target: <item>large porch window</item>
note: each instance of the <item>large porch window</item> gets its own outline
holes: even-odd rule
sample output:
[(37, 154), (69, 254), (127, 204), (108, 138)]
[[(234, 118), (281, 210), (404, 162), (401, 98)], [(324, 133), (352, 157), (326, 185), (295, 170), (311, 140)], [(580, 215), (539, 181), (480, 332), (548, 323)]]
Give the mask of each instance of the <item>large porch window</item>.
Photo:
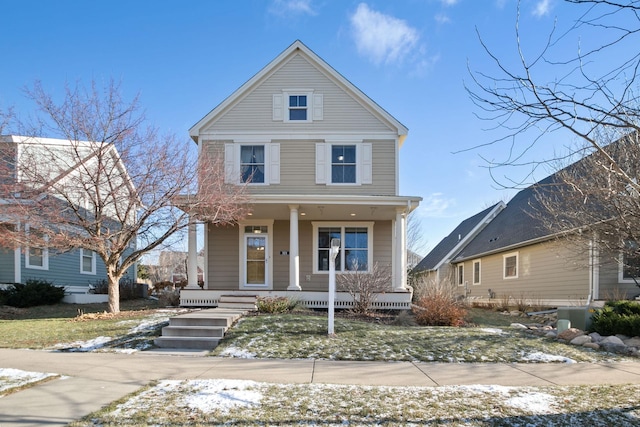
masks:
[(329, 272), (329, 261), (330, 245), (331, 239), (340, 239), (341, 245), (336, 261), (336, 272), (359, 271), (369, 271), (372, 263), (373, 222), (361, 223), (345, 223), (345, 224), (313, 222), (314, 244), (314, 273)]

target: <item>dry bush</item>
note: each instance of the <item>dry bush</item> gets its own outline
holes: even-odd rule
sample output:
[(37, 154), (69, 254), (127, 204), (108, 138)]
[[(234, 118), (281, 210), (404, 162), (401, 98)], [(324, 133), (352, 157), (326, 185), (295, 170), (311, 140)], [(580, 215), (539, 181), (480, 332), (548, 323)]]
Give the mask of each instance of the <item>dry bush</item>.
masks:
[(172, 306), (173, 307), (178, 307), (180, 304), (180, 289), (173, 290), (173, 289), (168, 288), (163, 290), (159, 293), (158, 298), (159, 306), (164, 307)]
[(391, 274), (389, 268), (375, 263), (372, 267), (370, 272), (360, 271), (355, 265), (353, 270), (347, 273), (336, 276), (337, 288), (341, 291), (349, 293), (353, 301), (353, 305), (350, 311), (356, 314), (367, 314), (373, 310), (372, 306), (379, 294), (385, 293), (391, 289)]
[(416, 321), (419, 325), (426, 326), (459, 326), (463, 325), (467, 311), (463, 302), (456, 294), (456, 286), (452, 283), (448, 281), (435, 282), (434, 280), (422, 285), (423, 292), (416, 305), (418, 306), (415, 312)]
[(618, 286), (616, 286), (604, 292), (604, 299), (607, 301), (622, 301), (628, 299), (626, 290)]
[(529, 300), (527, 296), (524, 292), (521, 292), (518, 296), (514, 298), (515, 305), (517, 310), (521, 312), (526, 312), (530, 305)]
[(499, 311), (509, 311), (510, 309), (511, 296), (508, 294), (501, 294), (499, 299), (499, 303), (496, 306), (496, 310)]

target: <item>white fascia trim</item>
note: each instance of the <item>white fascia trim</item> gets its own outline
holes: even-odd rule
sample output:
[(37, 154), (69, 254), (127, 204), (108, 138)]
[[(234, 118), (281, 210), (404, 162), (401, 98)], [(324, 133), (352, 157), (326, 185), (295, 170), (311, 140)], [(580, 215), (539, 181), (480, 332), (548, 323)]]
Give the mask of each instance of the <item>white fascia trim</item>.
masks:
[(347, 195), (335, 195), (331, 196), (321, 195), (252, 195), (249, 203), (254, 204), (270, 204), (274, 203), (293, 204), (310, 204), (345, 205), (369, 205), (373, 204), (383, 206), (411, 207), (413, 210), (422, 201), (422, 197), (384, 196), (369, 196)]
[[(501, 201), (465, 236), (458, 243), (452, 250), (448, 252), (444, 258), (439, 261), (439, 263), (432, 269), (437, 270), (443, 265), (450, 262), (457, 252), (463, 249), (489, 222), (494, 219), (497, 214), (506, 207), (505, 203)], [(463, 263), (467, 259), (462, 259), (458, 261)], [(474, 259), (479, 257), (474, 255)]]
[(277, 131), (268, 133), (261, 131), (246, 131), (242, 133), (221, 131), (214, 131), (209, 132), (203, 131), (199, 136), (200, 140), (230, 141), (237, 142), (248, 142), (284, 140), (298, 140), (302, 139), (309, 140), (339, 141), (348, 140), (352, 141), (357, 140), (361, 141), (374, 140), (387, 140), (398, 141), (397, 134), (386, 132), (374, 132), (364, 134), (360, 132), (333, 134), (328, 134), (324, 131), (311, 132), (307, 130), (280, 132)]

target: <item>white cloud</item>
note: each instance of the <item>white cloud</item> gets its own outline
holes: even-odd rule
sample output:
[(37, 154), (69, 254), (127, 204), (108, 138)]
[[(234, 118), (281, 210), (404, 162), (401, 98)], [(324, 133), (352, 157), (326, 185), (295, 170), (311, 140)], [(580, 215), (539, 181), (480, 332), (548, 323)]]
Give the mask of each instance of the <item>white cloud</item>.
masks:
[(402, 62), (406, 56), (410, 54), (417, 44), (420, 37), (417, 30), (409, 26), (406, 21), (379, 12), (371, 9), (364, 3), (360, 3), (350, 19), (358, 51), (363, 55), (369, 57), (375, 64), (396, 62)]
[(451, 22), (451, 20), (446, 14), (440, 13), (434, 16), (437, 23), (442, 24), (446, 24)]
[(273, 1), (269, 9), (270, 13), (281, 16), (298, 15), (305, 15), (314, 16), (318, 14), (312, 4), (312, 0), (273, 0)]
[(448, 217), (448, 210), (456, 205), (455, 199), (448, 199), (444, 197), (443, 193), (432, 193), (424, 198), (420, 205), (419, 209), (421, 216), (434, 218), (435, 217), (439, 218)]
[(539, 1), (538, 1), (533, 11), (534, 16), (539, 17), (546, 16), (544, 15), (550, 14), (549, 13), (551, 9), (551, 0), (541, 0)]
[(441, 0), (441, 3), (445, 6), (452, 6), (458, 3), (459, 0)]

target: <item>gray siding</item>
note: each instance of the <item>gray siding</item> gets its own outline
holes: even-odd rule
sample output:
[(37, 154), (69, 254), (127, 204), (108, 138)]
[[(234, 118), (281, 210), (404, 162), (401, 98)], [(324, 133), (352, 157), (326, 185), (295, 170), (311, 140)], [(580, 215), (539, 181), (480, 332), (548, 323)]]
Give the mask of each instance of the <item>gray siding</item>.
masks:
[(13, 250), (4, 249), (0, 248), (0, 283), (13, 283), (15, 280), (15, 263), (14, 259), (15, 255)]
[[(248, 132), (257, 131), (263, 133), (289, 131), (302, 132), (392, 132), (391, 127), (381, 121), (310, 63), (301, 55), (294, 55), (289, 61), (279, 68), (260, 85), (252, 90), (213, 124), (216, 131)], [(272, 107), (274, 94), (281, 94), (283, 89), (313, 89), (315, 93), (324, 94), (324, 120), (307, 123), (285, 123), (273, 120)], [(201, 133), (209, 132), (210, 128), (204, 128)]]
[(208, 239), (208, 275), (205, 289), (220, 290), (237, 290), (239, 287), (239, 246), (238, 227), (221, 227), (209, 226)]

